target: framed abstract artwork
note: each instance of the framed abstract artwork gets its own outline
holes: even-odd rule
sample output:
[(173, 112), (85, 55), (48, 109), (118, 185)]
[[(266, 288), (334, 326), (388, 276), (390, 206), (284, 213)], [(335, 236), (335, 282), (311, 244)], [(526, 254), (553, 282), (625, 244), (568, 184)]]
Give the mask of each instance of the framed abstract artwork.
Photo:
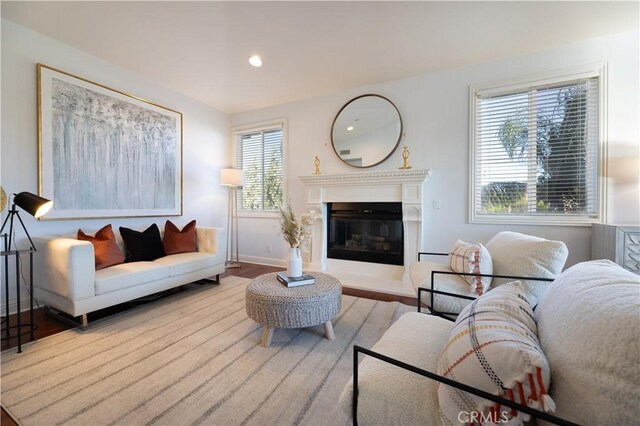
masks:
[(54, 201), (53, 207), (45, 219), (105, 218), (147, 216), (176, 216), (182, 214), (182, 114), (178, 112), (74, 75), (38, 63), (37, 68), (38, 96), (38, 117), (39, 195)]

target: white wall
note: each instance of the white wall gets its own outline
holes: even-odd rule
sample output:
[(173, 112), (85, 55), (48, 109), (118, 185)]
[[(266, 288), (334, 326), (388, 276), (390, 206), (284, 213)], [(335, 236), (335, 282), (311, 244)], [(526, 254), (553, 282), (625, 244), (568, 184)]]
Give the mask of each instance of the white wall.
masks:
[[(305, 208), (305, 192), (298, 176), (312, 174), (314, 155), (320, 156), (322, 173), (341, 173), (358, 171), (340, 162), (331, 148), (329, 132), (334, 115), (351, 98), (366, 93), (381, 94), (394, 102), (402, 115), (405, 133), (400, 145), (407, 145), (411, 152), (410, 162), (414, 169), (430, 168), (433, 174), (425, 187), (425, 222), (423, 226), (423, 250), (446, 251), (457, 237), (472, 241), (486, 242), (498, 231), (507, 229), (567, 242), (570, 252), (567, 266), (590, 259), (590, 227), (480, 225), (468, 223), (468, 112), (469, 108), (468, 89), (470, 85), (521, 78), (533, 74), (605, 61), (609, 63), (608, 126), (610, 170), (609, 174), (608, 223), (640, 223), (639, 166), (640, 153), (639, 132), (638, 33), (634, 32), (587, 40), (541, 52), (503, 59), (477, 65), (442, 71), (376, 85), (358, 88), (317, 98), (233, 115), (230, 124), (237, 126), (284, 116), (288, 118), (288, 160), (286, 164), (287, 185), (294, 207), (300, 211)], [(277, 220), (242, 218), (240, 228), (240, 257), (278, 263), (285, 257), (280, 239), (272, 230)], [(371, 170), (393, 170), (402, 165), (401, 148), (385, 162)], [(442, 208), (438, 210), (432, 208), (432, 200), (441, 200)], [(274, 247), (273, 253), (266, 252), (267, 243)]]
[[(133, 73), (78, 50), (3, 19), (1, 31), (2, 36), (1, 47), (1, 184), (7, 193), (26, 191), (37, 193), (37, 114), (36, 63), (42, 63), (97, 82), (183, 113), (183, 216), (170, 218), (175, 224), (184, 225), (193, 218), (202, 226), (226, 227), (227, 191), (219, 183), (219, 169), (229, 165), (230, 154), (229, 133), (229, 117), (220, 111), (152, 83)], [(111, 222), (116, 230), (121, 225), (129, 227), (145, 227), (154, 221), (163, 227), (166, 218), (136, 218), (59, 221), (38, 221), (27, 214), (20, 214), (31, 236), (59, 234), (74, 234), (79, 228), (91, 232)], [(18, 232), (18, 244), (23, 247), (25, 241), (23, 232)], [(6, 298), (2, 287), (3, 312)], [(14, 292), (12, 287), (9, 297), (11, 305)]]

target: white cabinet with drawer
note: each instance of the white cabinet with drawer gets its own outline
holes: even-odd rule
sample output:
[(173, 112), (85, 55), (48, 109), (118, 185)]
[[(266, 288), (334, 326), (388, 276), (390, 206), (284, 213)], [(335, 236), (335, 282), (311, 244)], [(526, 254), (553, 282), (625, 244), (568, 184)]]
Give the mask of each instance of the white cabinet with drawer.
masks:
[(613, 261), (628, 270), (636, 274), (640, 275), (640, 226), (631, 226), (600, 224), (594, 224), (592, 230), (592, 236), (591, 259), (608, 259)]

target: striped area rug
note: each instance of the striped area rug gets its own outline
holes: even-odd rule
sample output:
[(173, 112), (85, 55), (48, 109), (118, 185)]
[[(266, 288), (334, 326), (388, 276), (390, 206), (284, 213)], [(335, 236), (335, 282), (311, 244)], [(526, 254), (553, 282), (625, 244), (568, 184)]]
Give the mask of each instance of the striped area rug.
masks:
[(227, 276), (219, 286), (205, 286), (177, 294), (92, 323), (87, 331), (69, 330), (24, 346), (22, 355), (11, 349), (2, 353), (1, 405), (22, 425), (72, 424), (79, 425), (126, 425), (257, 424), (292, 424), (337, 425), (351, 423), (338, 404), (339, 395), (352, 373), (352, 345), (372, 346), (397, 317), (412, 308), (401, 304), (343, 296), (341, 313), (333, 321), (336, 338), (332, 341), (325, 339), (322, 325), (305, 329), (275, 330), (270, 348), (259, 347), (262, 328), (246, 316), (244, 294), (249, 279)]

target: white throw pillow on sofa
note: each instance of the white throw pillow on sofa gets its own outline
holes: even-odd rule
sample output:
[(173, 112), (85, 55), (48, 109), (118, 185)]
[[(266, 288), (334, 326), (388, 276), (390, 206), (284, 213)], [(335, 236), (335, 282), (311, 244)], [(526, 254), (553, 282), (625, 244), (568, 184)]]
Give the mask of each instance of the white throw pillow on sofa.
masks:
[[(568, 256), (568, 250), (564, 242), (548, 240), (511, 231), (504, 231), (495, 235), (486, 245), (493, 262), (493, 273), (497, 275), (519, 276), (549, 278), (555, 278), (561, 273)], [(550, 283), (540, 281), (520, 280), (528, 297), (534, 296), (538, 301)], [(495, 287), (514, 280), (508, 279), (493, 278), (492, 287)]]
[(540, 342), (550, 364), (552, 380), (550, 394), (557, 404), (556, 415), (579, 424), (592, 425), (626, 425), (637, 424), (640, 420), (640, 278), (606, 259), (578, 264), (566, 270), (551, 284), (539, 302), (535, 312)]

